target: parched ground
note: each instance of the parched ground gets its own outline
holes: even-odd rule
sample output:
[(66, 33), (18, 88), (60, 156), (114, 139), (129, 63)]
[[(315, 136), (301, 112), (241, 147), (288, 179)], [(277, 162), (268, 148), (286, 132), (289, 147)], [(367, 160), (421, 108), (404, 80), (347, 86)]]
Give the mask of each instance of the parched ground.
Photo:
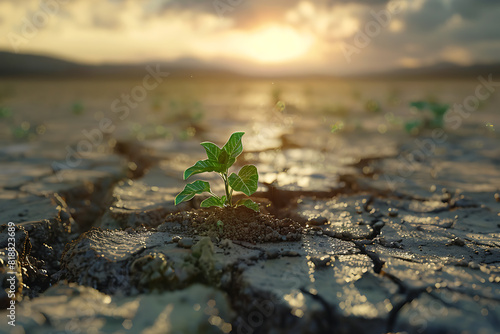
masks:
[[(421, 116), (408, 108), (408, 102), (424, 98), (455, 104), (474, 93), (477, 81), (427, 83), (292, 81), (275, 82), (253, 81), (233, 82), (171, 78), (132, 108), (127, 116), (112, 112), (111, 103), (138, 84), (134, 81), (0, 81), (0, 223), (14, 222), (18, 272), (16, 286), (16, 329), (23, 328), (25, 333), (83, 332), (206, 333), (497, 333), (500, 326), (500, 188), (499, 96), (494, 94), (467, 117), (445, 123), (444, 130), (425, 130), (411, 136), (404, 129), (405, 122)], [(261, 205), (260, 214), (247, 209), (199, 209), (200, 197), (176, 207), (172, 200), (183, 187), (182, 171), (204, 156), (201, 141), (213, 141), (221, 146), (233, 131), (244, 131), (244, 151), (236, 167), (250, 162), (258, 167), (260, 186), (253, 199)], [(7, 225), (0, 226), (0, 303), (4, 309), (9, 302)], [(196, 177), (211, 181), (214, 193), (223, 191), (218, 178), (201, 174)], [(111, 121), (105, 133), (99, 130), (104, 118)], [(287, 108), (274, 107), (276, 100), (284, 101)], [(11, 331), (7, 324), (0, 326), (0, 333)], [(0, 317), (4, 322), (8, 311), (1, 311)]]

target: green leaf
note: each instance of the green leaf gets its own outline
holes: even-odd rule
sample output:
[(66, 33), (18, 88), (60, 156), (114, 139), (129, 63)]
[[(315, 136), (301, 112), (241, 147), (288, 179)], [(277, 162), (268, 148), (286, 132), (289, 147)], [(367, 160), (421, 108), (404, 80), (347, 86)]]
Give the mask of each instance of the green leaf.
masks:
[(204, 142), (200, 144), (205, 148), (208, 159), (208, 160), (216, 162), (219, 160), (220, 155), (222, 151), (218, 146), (213, 143), (209, 142)]
[(427, 108), (428, 108), (428, 103), (424, 101), (415, 101), (410, 103), (410, 106), (415, 108), (421, 111)]
[(224, 145), (222, 149), (227, 152), (230, 158), (234, 158), (235, 159), (237, 157), (242, 153), (243, 149), (241, 139), (244, 134), (244, 132), (234, 132), (230, 137), (226, 144)]
[(449, 105), (445, 104), (439, 104), (435, 103), (430, 105), (430, 109), (433, 113), (436, 118), (442, 118), (449, 108)]
[(224, 196), (221, 198), (214, 196), (212, 196), (208, 198), (201, 202), (200, 207), (204, 207), (205, 208), (213, 206), (222, 207), (223, 207), (225, 202), (226, 196)]
[(243, 200), (239, 200), (236, 204), (236, 206), (244, 206), (257, 212), (261, 211), (260, 210), (259, 205), (250, 199), (241, 199)]
[(247, 165), (242, 167), (238, 174), (232, 173), (228, 179), (230, 187), (236, 191), (240, 191), (244, 193), (248, 196), (252, 195), (256, 191), (258, 187), (258, 175), (257, 168), (252, 165)]
[(220, 164), (216, 161), (212, 161), (207, 159), (208, 160), (203, 160), (196, 162), (196, 164), (192, 166), (185, 170), (184, 175), (184, 179), (186, 179), (193, 175), (206, 172), (221, 172), (225, 171), (226, 167)]
[(225, 165), (229, 162), (230, 158), (227, 152), (223, 150), (222, 150), (217, 160), (219, 164)]
[(175, 198), (175, 205), (177, 205), (185, 201), (188, 201), (193, 198), (196, 194), (200, 194), (204, 192), (210, 192), (210, 187), (209, 183), (205, 181), (198, 180), (194, 182), (186, 185), (183, 191), (180, 192)]
[(408, 133), (412, 133), (413, 131), (418, 129), (422, 124), (422, 122), (418, 120), (413, 120), (415, 121), (410, 121), (405, 124), (405, 129)]
[(228, 169), (233, 165), (236, 160), (235, 158), (231, 158), (226, 152), (227, 151), (222, 150), (221, 154), (219, 157), (219, 161), (218, 161), (225, 169), (225, 170), (221, 172), (227, 172)]

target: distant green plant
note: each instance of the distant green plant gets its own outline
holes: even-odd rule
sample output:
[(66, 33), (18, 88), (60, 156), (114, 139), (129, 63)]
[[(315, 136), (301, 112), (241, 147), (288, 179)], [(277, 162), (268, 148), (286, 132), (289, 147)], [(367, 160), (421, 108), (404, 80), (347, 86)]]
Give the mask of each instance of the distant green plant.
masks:
[(0, 119), (7, 119), (12, 117), (12, 113), (10, 109), (4, 107), (0, 107)]
[(344, 127), (344, 122), (340, 121), (335, 122), (337, 123), (332, 124), (330, 128), (331, 128), (331, 133), (335, 133), (341, 131)]
[(37, 134), (43, 134), (46, 130), (40, 131), (41, 127), (45, 128), (45, 126), (43, 125), (35, 126), (30, 123), (26, 121), (25, 121), (20, 124), (11, 126), (11, 132), (15, 140), (31, 140), (36, 138)]
[(372, 99), (365, 101), (365, 110), (369, 112), (379, 112), (382, 110), (379, 102), (373, 99)]
[(244, 165), (237, 174), (233, 173), (229, 175), (228, 169), (236, 162), (236, 158), (242, 153), (243, 148), (241, 139), (245, 132), (234, 132), (226, 143), (222, 148), (210, 142), (204, 142), (200, 144), (205, 148), (208, 159), (199, 161), (185, 171), (183, 176), (184, 180), (193, 175), (206, 172), (215, 172), (220, 175), (224, 183), (225, 189), (225, 195), (220, 197), (214, 194), (211, 190), (209, 182), (198, 180), (185, 186), (184, 190), (177, 195), (175, 199), (175, 205), (191, 200), (195, 195), (207, 192), (212, 196), (201, 202), (200, 207), (206, 207), (216, 206), (219, 207), (233, 207), (244, 206), (258, 212), (259, 208), (258, 204), (247, 198), (240, 200), (233, 205), (232, 200), (233, 191), (239, 191), (244, 193), (245, 195), (250, 196), (257, 190), (258, 184), (258, 175), (257, 168), (252, 165)]
[(78, 115), (79, 115), (83, 114), (84, 110), (84, 106), (82, 102), (80, 101), (75, 101), (72, 105), (71, 109), (73, 114)]
[(443, 104), (436, 102), (419, 101), (415, 101), (410, 103), (410, 107), (416, 108), (419, 112), (423, 113), (427, 111), (430, 112), (430, 118), (424, 115), (422, 119), (409, 121), (405, 124), (405, 128), (407, 132), (412, 133), (419, 130), (423, 128), (440, 128), (444, 127), (444, 116), (449, 108), (449, 104)]
[(4, 107), (0, 107), (0, 120), (4, 121), (7, 125), (10, 131), (10, 133), (15, 140), (30, 140), (35, 139), (37, 135), (44, 134), (46, 129), (45, 125), (41, 124), (37, 125), (26, 121), (19, 123), (18, 124), (16, 120), (13, 116), (11, 109)]
[(33, 136), (32, 135), (28, 128), (27, 129), (23, 127), (20, 125), (16, 126), (13, 126), (11, 129), (12, 134), (15, 139), (23, 140), (28, 139)]
[(286, 107), (286, 106), (285, 102), (281, 101), (278, 101), (275, 106), (274, 108), (277, 112), (281, 112), (280, 113), (285, 111)]

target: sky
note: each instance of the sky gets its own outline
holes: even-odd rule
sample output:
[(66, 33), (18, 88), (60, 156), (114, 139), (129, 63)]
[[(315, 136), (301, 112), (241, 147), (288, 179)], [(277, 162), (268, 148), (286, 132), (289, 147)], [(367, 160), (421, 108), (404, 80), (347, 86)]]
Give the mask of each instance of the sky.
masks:
[(317, 1), (291, 0), (0, 0), (0, 49), (11, 52), (44, 54), (86, 63), (134, 63), (148, 61), (174, 61), (180, 59), (193, 59), (219, 66), (250, 72), (268, 72), (342, 74), (384, 71), (390, 68), (427, 66), (443, 62), (462, 64), (500, 62), (500, 0), (321, 0)]

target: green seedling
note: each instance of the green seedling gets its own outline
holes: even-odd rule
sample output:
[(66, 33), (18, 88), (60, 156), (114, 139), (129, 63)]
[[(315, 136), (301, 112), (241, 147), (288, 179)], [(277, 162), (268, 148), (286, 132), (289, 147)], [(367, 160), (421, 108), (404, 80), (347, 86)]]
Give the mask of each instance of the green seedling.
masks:
[(71, 107), (72, 113), (76, 115), (80, 115), (83, 114), (84, 110), (84, 106), (82, 102), (81, 101), (77, 101), (73, 103)]
[(407, 132), (412, 133), (422, 128), (440, 128), (444, 127), (444, 116), (449, 108), (449, 104), (442, 104), (435, 102), (418, 101), (410, 102), (410, 106), (416, 109), (420, 112), (424, 112), (429, 111), (431, 115), (430, 120), (428, 117), (421, 120), (414, 120), (410, 121), (405, 124), (405, 128)]
[(422, 126), (423, 122), (420, 120), (412, 120), (405, 123), (405, 129), (409, 134), (416, 132), (418, 133), (418, 129)]
[(341, 131), (344, 127), (344, 123), (341, 121), (337, 121), (335, 124), (331, 125), (331, 133), (335, 133)]
[(210, 142), (204, 142), (200, 144), (205, 148), (208, 159), (198, 161), (192, 166), (186, 169), (183, 176), (185, 181), (191, 176), (196, 174), (208, 172), (214, 172), (220, 175), (224, 183), (225, 189), (225, 195), (220, 197), (214, 194), (211, 190), (209, 182), (198, 180), (185, 186), (184, 190), (177, 195), (175, 199), (175, 205), (191, 200), (196, 194), (209, 193), (210, 197), (201, 202), (200, 207), (207, 207), (215, 206), (220, 207), (233, 207), (244, 206), (258, 212), (259, 208), (258, 204), (247, 198), (240, 200), (233, 205), (232, 199), (233, 191), (239, 191), (244, 193), (245, 195), (250, 196), (257, 190), (258, 184), (258, 175), (257, 168), (252, 165), (244, 165), (237, 174), (233, 173), (229, 175), (229, 169), (235, 162), (237, 157), (242, 153), (243, 148), (241, 139), (245, 132), (237, 132), (232, 134), (226, 144), (221, 148)]
[(14, 125), (11, 127), (11, 131), (14, 138), (18, 140), (30, 140), (35, 138), (36, 136), (37, 130), (35, 130), (41, 126), (37, 127), (31, 126), (33, 125), (28, 122), (24, 121), (19, 125)]
[(10, 109), (4, 107), (0, 107), (0, 119), (7, 119), (12, 117), (12, 111), (11, 113)]
[(280, 113), (285, 111), (286, 107), (286, 106), (285, 102), (281, 101), (278, 101), (275, 106), (274, 109), (279, 112), (280, 112)]
[(223, 223), (221, 220), (218, 220), (216, 224), (220, 234), (224, 233), (223, 232), (223, 228), (224, 224)]

